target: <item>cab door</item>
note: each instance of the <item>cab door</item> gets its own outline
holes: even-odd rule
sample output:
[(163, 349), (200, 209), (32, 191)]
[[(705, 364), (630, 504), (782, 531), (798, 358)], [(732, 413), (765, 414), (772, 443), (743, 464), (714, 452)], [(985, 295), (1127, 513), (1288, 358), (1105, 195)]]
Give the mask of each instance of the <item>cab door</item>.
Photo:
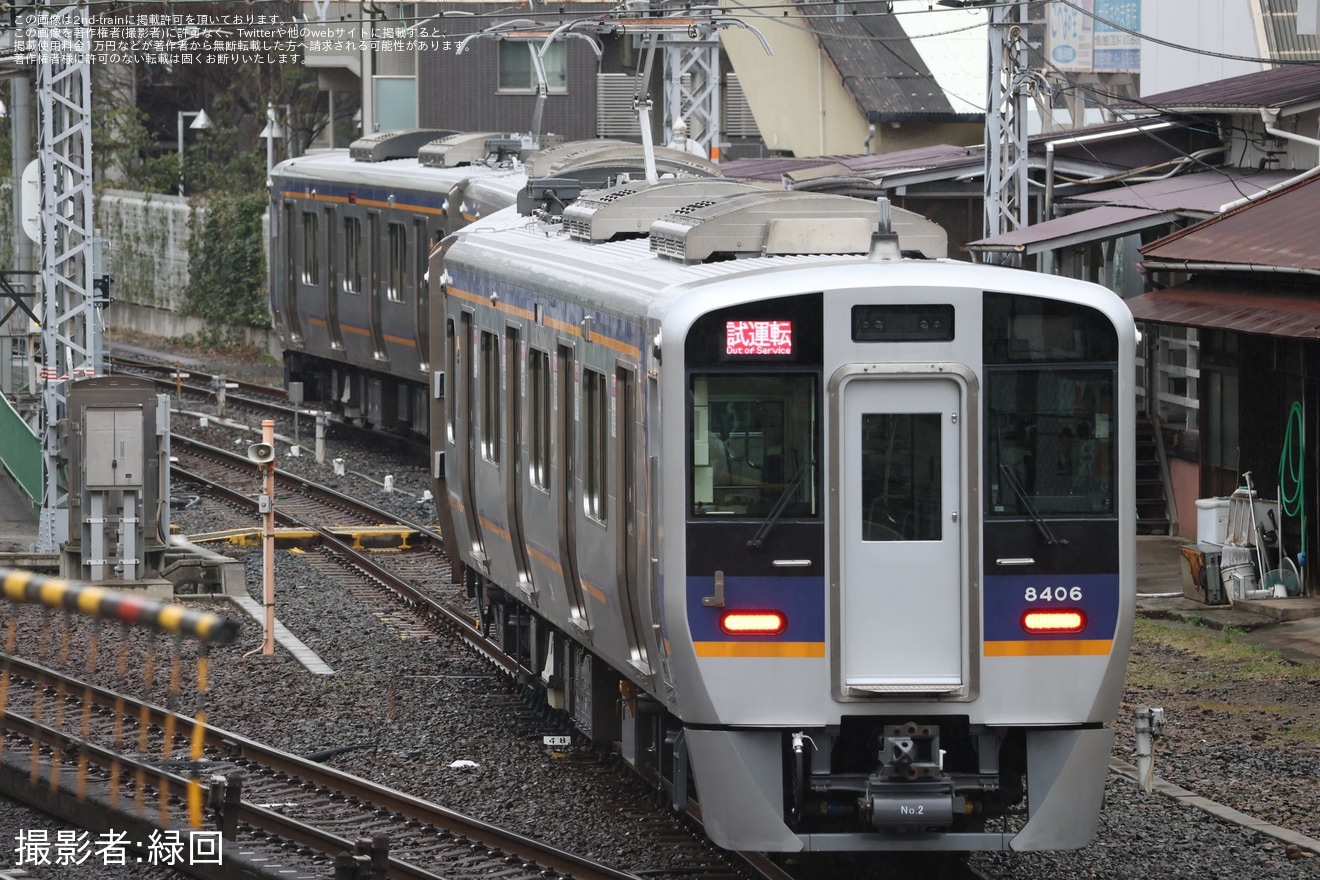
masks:
[(839, 570), (835, 582), (838, 615), (837, 688), (843, 698), (875, 695), (966, 694), (968, 674), (968, 500), (967, 383), (957, 374), (868, 367), (836, 379), (835, 409), (837, 486), (834, 537)]

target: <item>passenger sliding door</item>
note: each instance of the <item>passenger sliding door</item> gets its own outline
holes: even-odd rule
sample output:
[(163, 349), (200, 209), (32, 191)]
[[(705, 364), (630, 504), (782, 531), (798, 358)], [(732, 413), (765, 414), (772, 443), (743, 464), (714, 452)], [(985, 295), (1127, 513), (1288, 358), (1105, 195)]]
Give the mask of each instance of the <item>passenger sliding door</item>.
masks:
[(834, 516), (839, 566), (836, 597), (839, 617), (836, 665), (841, 696), (961, 693), (968, 686), (968, 620), (966, 612), (968, 544), (967, 453), (966, 385), (952, 373), (887, 372), (872, 370), (837, 377), (835, 430), (839, 496)]

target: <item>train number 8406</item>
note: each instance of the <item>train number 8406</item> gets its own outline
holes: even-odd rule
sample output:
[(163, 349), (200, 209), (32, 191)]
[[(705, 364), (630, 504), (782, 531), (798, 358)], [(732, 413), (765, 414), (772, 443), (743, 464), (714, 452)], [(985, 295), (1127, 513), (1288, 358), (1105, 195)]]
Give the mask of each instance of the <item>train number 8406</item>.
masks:
[(1083, 589), (1079, 586), (1068, 587), (1059, 586), (1042, 588), (1030, 587), (1026, 588), (1024, 594), (1024, 600), (1028, 602), (1047, 602), (1051, 601), (1058, 602), (1080, 602), (1083, 597)]

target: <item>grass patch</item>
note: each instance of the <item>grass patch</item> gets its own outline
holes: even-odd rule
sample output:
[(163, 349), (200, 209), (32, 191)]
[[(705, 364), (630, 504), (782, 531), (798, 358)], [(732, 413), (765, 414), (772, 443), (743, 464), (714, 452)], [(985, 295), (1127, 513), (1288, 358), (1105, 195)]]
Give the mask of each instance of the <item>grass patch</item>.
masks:
[[(1134, 642), (1135, 653), (1128, 671), (1129, 684), (1151, 687), (1168, 686), (1176, 681), (1186, 685), (1191, 680), (1205, 683), (1266, 680), (1306, 682), (1320, 677), (1320, 663), (1295, 664), (1285, 659), (1279, 652), (1234, 640), (1233, 634), (1210, 629), (1189, 627), (1166, 621), (1138, 618), (1135, 625)], [(1180, 672), (1163, 663), (1161, 669), (1143, 669), (1141, 653), (1159, 653), (1171, 649), (1186, 655), (1187, 669)]]

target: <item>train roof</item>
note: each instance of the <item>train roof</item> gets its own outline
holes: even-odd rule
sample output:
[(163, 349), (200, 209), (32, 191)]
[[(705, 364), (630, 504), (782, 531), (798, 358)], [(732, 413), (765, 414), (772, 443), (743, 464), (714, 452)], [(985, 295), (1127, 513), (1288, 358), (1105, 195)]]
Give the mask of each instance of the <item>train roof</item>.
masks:
[[(1097, 285), (1027, 271), (943, 259), (899, 258), (897, 247), (872, 251), (869, 230), (866, 245), (848, 244), (849, 253), (812, 253), (812, 243), (857, 232), (836, 223), (825, 223), (816, 242), (803, 225), (780, 237), (807, 236), (778, 254), (722, 254), (710, 261), (683, 259), (655, 252), (666, 244), (654, 241), (659, 227), (678, 228), (695, 212), (691, 207), (668, 213), (652, 225), (651, 235), (623, 237), (593, 243), (571, 236), (565, 224), (522, 215), (513, 208), (504, 209), (468, 227), (445, 255), (445, 271), (457, 285), (488, 286), (481, 294), (497, 293), (500, 284), (545, 293), (615, 313), (658, 317), (693, 288), (708, 296), (710, 284), (753, 275), (758, 277), (737, 296), (771, 296), (777, 289), (771, 277), (800, 270), (827, 271), (831, 278), (796, 279), (788, 284), (794, 290), (872, 285), (924, 287), (933, 285), (1019, 292), (1089, 301), (1119, 321), (1132, 319), (1119, 298)], [(773, 204), (763, 212), (766, 225), (758, 229), (746, 222), (743, 231), (762, 244), (771, 237), (765, 231), (792, 201), (792, 194), (762, 192)], [(721, 212), (745, 220), (748, 214), (726, 207), (740, 200), (755, 207), (760, 197), (755, 192), (722, 199), (727, 204), (697, 203), (718, 224)], [(815, 205), (821, 217), (842, 216), (854, 208), (842, 202), (820, 201)], [(864, 201), (831, 195), (831, 199), (869, 205)], [(718, 307), (722, 301), (710, 300), (708, 307)], [(898, 247), (907, 247), (900, 233)]]
[(272, 177), (287, 180), (321, 181), (346, 184), (359, 183), (393, 186), (408, 190), (445, 191), (455, 183), (473, 176), (502, 173), (510, 174), (521, 173), (516, 168), (492, 168), (485, 166), (463, 166), (451, 168), (426, 167), (415, 157), (368, 163), (352, 159), (346, 149), (306, 155), (279, 163), (272, 171)]
[[(453, 166), (442, 166), (417, 155), (378, 161), (364, 161), (354, 157), (349, 150), (324, 151), (280, 162), (271, 172), (272, 179), (382, 186), (408, 191), (445, 192), (459, 181), (502, 177), (526, 181), (528, 176), (581, 178), (590, 185), (598, 185), (601, 178), (616, 178), (622, 174), (641, 176), (643, 169), (642, 146), (628, 142), (600, 139), (565, 143), (526, 154), (525, 160), (495, 165), (476, 163)], [(719, 176), (718, 166), (708, 160), (671, 148), (655, 147), (652, 154), (659, 174), (701, 177)], [(463, 136), (450, 136), (428, 146), (461, 140)]]

